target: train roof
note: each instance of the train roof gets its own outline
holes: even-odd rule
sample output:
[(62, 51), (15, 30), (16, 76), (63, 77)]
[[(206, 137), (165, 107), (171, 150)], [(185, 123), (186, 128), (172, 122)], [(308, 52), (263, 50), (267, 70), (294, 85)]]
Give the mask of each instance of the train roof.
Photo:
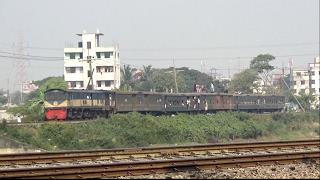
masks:
[(53, 88), (55, 89), (50, 89), (44, 92), (45, 93), (53, 91), (61, 91), (75, 93), (83, 92), (88, 93), (100, 93), (107, 92), (107, 90), (93, 90), (77, 89), (65, 89)]
[(68, 89), (54, 88), (46, 91), (44, 93), (55, 91), (61, 91), (75, 93), (83, 92), (86, 93), (103, 93), (108, 92), (118, 94), (155, 94), (153, 95), (159, 94), (169, 96), (201, 96), (206, 95), (204, 96), (215, 95), (221, 95), (240, 96), (259, 96), (263, 97), (272, 96), (283, 96), (285, 95), (267, 94), (238, 94), (220, 93), (206, 93), (198, 92), (180, 93), (169, 93), (159, 92), (141, 91), (120, 91), (102, 90), (94, 90), (76, 89)]
[(285, 95), (275, 94), (233, 94), (233, 96), (259, 96), (263, 97), (272, 96), (283, 96)]

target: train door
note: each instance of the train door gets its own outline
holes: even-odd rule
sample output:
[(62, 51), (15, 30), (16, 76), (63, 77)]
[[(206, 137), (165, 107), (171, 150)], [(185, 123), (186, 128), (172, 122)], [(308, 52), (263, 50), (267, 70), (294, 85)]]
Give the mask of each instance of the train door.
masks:
[(133, 111), (137, 111), (137, 95), (136, 94), (132, 94), (132, 109)]
[(73, 105), (73, 97), (75, 93), (68, 93), (67, 103), (69, 107), (72, 107)]
[(106, 109), (110, 110), (111, 109), (113, 105), (112, 106), (113, 98), (111, 93), (109, 94), (107, 94), (105, 98), (105, 101)]
[(145, 111), (146, 106), (144, 94), (137, 94), (135, 100), (136, 98), (136, 110), (139, 111)]

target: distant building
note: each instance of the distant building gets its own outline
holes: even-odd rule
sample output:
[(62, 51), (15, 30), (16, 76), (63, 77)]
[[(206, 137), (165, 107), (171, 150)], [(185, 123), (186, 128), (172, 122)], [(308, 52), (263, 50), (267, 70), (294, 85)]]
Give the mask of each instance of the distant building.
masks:
[(320, 61), (319, 56), (316, 58), (315, 58), (313, 63), (309, 63), (308, 65), (309, 71), (309, 83), (310, 93), (316, 96), (317, 97), (316, 101), (317, 101), (319, 105), (320, 97)]
[(298, 68), (292, 68), (291, 78), (290, 81), (291, 83), (290, 88), (293, 89), (293, 93), (296, 95), (298, 95), (300, 91), (301, 91), (307, 94), (309, 93), (309, 76), (308, 69), (306, 66), (305, 68), (301, 67), (296, 67)]
[(318, 56), (317, 58), (315, 58), (313, 63), (308, 63), (308, 67), (302, 68), (292, 68), (291, 74), (290, 81), (291, 82), (290, 87), (295, 95), (298, 95), (301, 90), (307, 94), (311, 94), (317, 97), (314, 103), (315, 103), (319, 104), (320, 98), (319, 91), (320, 93), (320, 67), (319, 69), (320, 61)]
[[(95, 33), (86, 33), (85, 31), (81, 34), (76, 34), (82, 37), (82, 41), (78, 43), (78, 48), (64, 48), (64, 80), (68, 83), (68, 89), (81, 89), (108, 90), (116, 89), (120, 87), (120, 62), (119, 51), (118, 46), (112, 47), (100, 47), (99, 45), (100, 41), (99, 37), (104, 35), (98, 31)], [(93, 78), (90, 80), (91, 73)]]
[(28, 94), (33, 91), (38, 89), (38, 86), (35, 85), (31, 82), (33, 81), (29, 82), (24, 82), (22, 85), (22, 93), (24, 94)]

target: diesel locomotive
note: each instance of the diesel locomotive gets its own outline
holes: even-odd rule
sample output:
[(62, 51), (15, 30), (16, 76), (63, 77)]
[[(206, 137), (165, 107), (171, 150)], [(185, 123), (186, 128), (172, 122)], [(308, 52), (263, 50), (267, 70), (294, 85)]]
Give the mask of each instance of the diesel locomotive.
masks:
[(145, 114), (161, 115), (165, 114), (188, 113), (192, 114), (197, 113), (214, 113), (218, 111), (226, 111), (230, 110), (260, 113), (267, 112), (279, 112), (283, 109), (285, 102), (285, 96), (281, 95), (244, 94), (212, 93), (200, 93), (196, 92), (192, 93), (169, 93), (153, 92), (129, 91), (88, 90), (63, 89), (50, 89), (45, 92), (45, 103), (44, 101), (46, 120), (61, 120), (84, 119), (94, 119), (100, 117), (108, 118), (109, 115), (117, 113), (125, 113), (134, 111)]

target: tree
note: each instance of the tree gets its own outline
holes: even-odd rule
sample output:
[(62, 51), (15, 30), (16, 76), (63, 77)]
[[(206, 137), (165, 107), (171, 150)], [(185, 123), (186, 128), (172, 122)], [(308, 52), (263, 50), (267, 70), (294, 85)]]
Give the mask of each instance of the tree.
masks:
[(149, 79), (151, 83), (152, 87), (152, 89), (154, 89), (158, 92), (166, 92), (166, 90), (175, 89), (175, 85), (172, 73), (167, 73), (166, 74), (167, 70), (161, 69), (156, 69), (152, 75)]
[(130, 65), (124, 65), (123, 69), (122, 67), (121, 70), (121, 85), (120, 89), (122, 89), (126, 91), (127, 90), (131, 90), (133, 83), (133, 73), (134, 69), (131, 68)]
[(25, 103), (19, 106), (10, 108), (6, 111), (9, 113), (13, 115), (19, 114), (27, 117), (23, 119), (27, 118), (37, 120), (43, 120), (44, 118), (44, 92), (49, 89), (54, 88), (58, 88), (65, 89), (68, 87), (66, 82), (64, 81), (63, 77), (50, 77), (45, 79), (45, 81), (41, 80), (40, 83), (38, 81), (39, 87), (39, 89), (32, 92), (27, 95), (25, 99), (26, 99)]
[(54, 77), (46, 78), (46, 81), (42, 82), (39, 86), (40, 91), (43, 92), (44, 92), (49, 89), (55, 88), (59, 88), (64, 89), (68, 88), (67, 82), (65, 81), (64, 81), (63, 77), (59, 76), (61, 77)]
[(222, 81), (216, 80), (213, 81), (214, 88), (214, 92), (217, 93), (227, 93), (229, 88), (230, 80), (224, 80)]
[(150, 76), (152, 75), (153, 71), (153, 69), (151, 65), (145, 66), (143, 64), (143, 71), (141, 73), (141, 79), (139, 80), (143, 81), (147, 81)]
[(258, 72), (251, 69), (245, 69), (244, 71), (235, 74), (230, 83), (230, 85), (229, 92), (231, 93), (237, 91), (242, 90), (243, 93), (248, 94), (253, 93), (253, 89), (257, 89), (257, 84), (255, 83), (253, 83), (259, 79), (258, 74)]
[(208, 75), (197, 70), (190, 69), (186, 67), (181, 67), (183, 68), (179, 68), (176, 70), (183, 70), (176, 75), (182, 76), (184, 80), (183, 84), (185, 84), (185, 89), (180, 89), (180, 92), (193, 92), (194, 84), (195, 83), (199, 83), (199, 84), (204, 86), (204, 88), (210, 89), (210, 84), (213, 80), (211, 76)]
[(300, 108), (301, 108), (305, 111), (308, 110), (312, 102), (313, 102), (317, 99), (316, 98), (314, 95), (308, 94), (307, 94), (303, 91), (299, 91), (298, 96), (294, 95), (290, 92), (290, 90), (286, 92), (286, 96), (288, 97), (288, 101), (291, 102), (298, 104), (299, 104)]
[(275, 59), (275, 57), (269, 54), (260, 54), (251, 61), (250, 62), (250, 69), (257, 71), (260, 75), (264, 83), (264, 85), (271, 85), (271, 78), (270, 72), (275, 69), (274, 66), (269, 65), (269, 62)]

